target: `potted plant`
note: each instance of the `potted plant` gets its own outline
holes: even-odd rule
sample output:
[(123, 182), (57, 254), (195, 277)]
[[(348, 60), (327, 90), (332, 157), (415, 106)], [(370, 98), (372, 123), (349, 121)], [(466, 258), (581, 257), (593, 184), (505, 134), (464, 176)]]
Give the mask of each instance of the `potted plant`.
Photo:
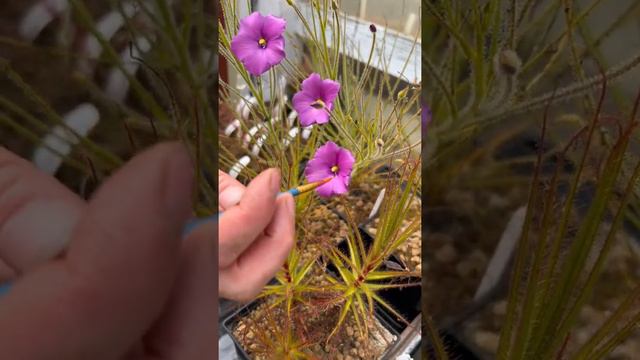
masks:
[[(391, 353), (400, 333), (409, 328), (414, 329), (413, 336), (419, 336), (419, 329), (410, 322), (420, 316), (419, 312), (403, 313), (401, 297), (393, 291), (411, 294), (408, 309), (419, 309), (421, 268), (408, 269), (397, 256), (409, 238), (419, 241), (421, 217), (413, 205), (421, 184), (419, 141), (409, 139), (419, 127), (419, 87), (402, 85), (403, 81), (375, 68), (370, 59), (364, 63), (352, 58), (349, 36), (341, 26), (347, 19), (335, 2), (314, 2), (310, 5), (285, 2), (307, 36), (284, 37), (285, 28), (295, 25), (278, 17), (256, 12), (243, 16), (238, 15), (233, 2), (222, 1), (225, 24), (220, 23), (220, 53), (243, 81), (240, 89), (221, 82), (221, 96), (227, 107), (236, 110), (234, 126), (220, 130), (221, 144), (235, 143), (221, 148), (220, 166), (244, 182), (266, 167), (277, 166), (283, 171), (283, 189), (330, 176), (332, 182), (296, 199), (296, 245), (280, 271), (258, 298), (227, 319), (225, 325), (242, 355), (248, 358), (268, 358), (268, 354), (278, 354), (282, 358), (331, 358), (354, 359), (383, 358)], [(377, 205), (378, 230), (375, 235), (363, 231), (362, 227), (383, 189), (385, 195)], [(285, 59), (284, 45), (294, 47), (289, 41), (308, 51), (301, 63)], [(254, 42), (265, 51), (265, 63), (256, 62), (252, 53), (243, 50)], [(369, 29), (371, 53), (380, 45), (378, 30), (374, 24)], [(264, 33), (265, 28), (279, 30)]]

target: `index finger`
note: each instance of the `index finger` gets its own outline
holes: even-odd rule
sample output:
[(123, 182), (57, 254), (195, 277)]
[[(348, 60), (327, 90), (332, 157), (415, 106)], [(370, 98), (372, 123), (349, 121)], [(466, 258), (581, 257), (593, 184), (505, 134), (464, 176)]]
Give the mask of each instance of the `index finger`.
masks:
[(248, 248), (263, 231), (271, 221), (275, 210), (276, 198), (279, 192), (280, 176), (278, 169), (271, 169), (262, 173), (249, 184), (239, 204), (225, 211), (224, 215), (219, 218), (219, 267), (223, 268), (232, 264), (244, 250)]
[(86, 202), (47, 174), (41, 172), (28, 162), (0, 146), (0, 282), (13, 278), (57, 256), (66, 248), (72, 230), (87, 207)]

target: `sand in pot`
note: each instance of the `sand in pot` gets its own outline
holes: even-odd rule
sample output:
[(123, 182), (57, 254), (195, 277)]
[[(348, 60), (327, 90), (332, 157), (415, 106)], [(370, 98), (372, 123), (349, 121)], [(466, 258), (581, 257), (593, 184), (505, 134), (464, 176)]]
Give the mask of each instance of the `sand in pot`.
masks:
[(355, 184), (351, 184), (349, 192), (342, 196), (329, 199), (328, 204), (331, 208), (343, 214), (345, 214), (344, 204), (349, 204), (349, 210), (352, 217), (356, 224), (361, 224), (365, 222), (370, 214), (377, 197), (380, 192), (383, 188), (381, 185), (374, 183), (366, 183)]
[(275, 359), (273, 350), (284, 343), (277, 340), (278, 335), (289, 334), (296, 340), (291, 342), (291, 347), (306, 354), (322, 359), (343, 359), (360, 360), (379, 359), (396, 337), (388, 331), (374, 318), (369, 326), (368, 334), (364, 336), (360, 335), (352, 317), (348, 317), (344, 324), (332, 338), (327, 342), (327, 337), (337, 322), (340, 310), (340, 306), (334, 306), (327, 308), (320, 306), (316, 308), (307, 306), (299, 306), (292, 312), (295, 319), (288, 323), (284, 308), (277, 306), (271, 309), (268, 304), (271, 300), (267, 299), (239, 321), (234, 330), (234, 334), (250, 357), (257, 360)]
[(328, 206), (319, 204), (311, 208), (306, 209), (300, 212), (298, 218), (297, 230), (299, 245), (302, 252), (302, 258), (307, 259), (310, 257), (317, 258), (320, 254), (323, 248), (330, 246), (334, 246), (347, 237), (350, 230), (347, 224), (335, 213), (330, 210)]

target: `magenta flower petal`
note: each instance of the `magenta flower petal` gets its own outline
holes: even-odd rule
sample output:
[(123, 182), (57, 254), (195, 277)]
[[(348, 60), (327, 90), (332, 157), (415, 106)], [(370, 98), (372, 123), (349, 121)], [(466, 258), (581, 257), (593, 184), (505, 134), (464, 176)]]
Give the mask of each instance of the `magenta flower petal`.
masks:
[(278, 64), (284, 59), (285, 55), (284, 49), (285, 43), (283, 35), (286, 25), (286, 20), (269, 15), (263, 16), (257, 12), (255, 12), (241, 20), (238, 32), (231, 42), (231, 49), (234, 54), (246, 68), (251, 75), (260, 76), (274, 66)]
[[(355, 159), (353, 155), (349, 151), (345, 149), (340, 149), (337, 155), (337, 164), (339, 168), (339, 175), (345, 177), (349, 177), (351, 173), (354, 162), (355, 164)], [(347, 182), (348, 185), (348, 179)]]
[(259, 76), (268, 70), (271, 66), (269, 59), (265, 51), (254, 51), (255, 44), (252, 39), (250, 42), (242, 40), (232, 44), (232, 50), (237, 54), (248, 54), (245, 56), (238, 56), (238, 58), (252, 75)]
[(348, 184), (345, 184), (343, 180), (339, 177), (336, 177), (329, 182), (317, 188), (316, 191), (320, 197), (329, 197), (346, 193), (348, 190)]
[(341, 148), (333, 142), (328, 142), (317, 150), (313, 158), (308, 163), (305, 169), (305, 176), (308, 182), (320, 181), (332, 176), (332, 180), (316, 189), (319, 196), (326, 197), (342, 194), (347, 192), (350, 181), (350, 177), (355, 159), (352, 154), (347, 149)]
[(312, 96), (310, 93), (299, 92), (293, 95), (292, 102), (294, 108), (299, 108), (304, 109), (313, 108), (311, 105), (315, 102), (317, 98)]
[(262, 31), (262, 36), (264, 36), (266, 40), (270, 41), (270, 42), (280, 38), (282, 38), (282, 34), (284, 33), (286, 26), (286, 22), (284, 19), (276, 17), (271, 15), (268, 15), (263, 18)]
[(257, 12), (253, 12), (253, 13), (247, 16), (240, 20), (238, 35), (242, 34), (251, 37), (256, 38), (261, 35), (261, 29), (263, 25), (264, 21), (264, 17)]
[(304, 80), (301, 84), (301, 89), (314, 98), (318, 98), (322, 96), (321, 88), (323, 83), (320, 75), (316, 73), (311, 73), (308, 78)]
[(423, 130), (424, 132), (432, 119), (432, 113), (428, 105), (424, 104), (423, 104), (421, 108), (421, 122)]
[(325, 101), (326, 102), (330, 105), (332, 105), (339, 92), (340, 88), (340, 84), (337, 82), (330, 80), (323, 80), (323, 93)]
[(323, 109), (317, 109), (310, 107), (299, 114), (300, 120), (301, 125), (305, 127), (315, 124), (323, 124), (329, 122), (329, 114), (327, 110)]
[(319, 181), (325, 179), (329, 177), (334, 177), (334, 173), (330, 171), (331, 166), (320, 166), (314, 167), (310, 161), (307, 167), (312, 169), (304, 172), (308, 182), (312, 182)]
[(309, 126), (313, 124), (323, 124), (328, 122), (330, 117), (329, 115), (333, 107), (333, 103), (339, 92), (340, 88), (340, 84), (332, 80), (323, 80), (318, 73), (312, 73), (308, 78), (303, 81), (299, 92), (295, 94), (292, 100), (293, 106), (300, 117), (301, 126)]
[(329, 197), (333, 195), (333, 188), (332, 184), (333, 180), (328, 183), (321, 186), (316, 189), (316, 192), (319, 196), (324, 197)]

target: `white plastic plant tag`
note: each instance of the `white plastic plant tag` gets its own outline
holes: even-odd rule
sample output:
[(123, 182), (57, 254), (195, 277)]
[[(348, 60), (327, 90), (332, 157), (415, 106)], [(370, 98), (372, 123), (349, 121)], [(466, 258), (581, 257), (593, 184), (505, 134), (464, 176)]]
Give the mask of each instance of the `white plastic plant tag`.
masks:
[(251, 141), (260, 129), (264, 127), (264, 123), (260, 123), (249, 129), (248, 133), (244, 136), (243, 142), (244, 146), (248, 146)]
[(225, 136), (229, 136), (233, 134), (236, 130), (240, 128), (240, 121), (239, 119), (235, 119), (225, 128), (224, 132)]
[(526, 212), (526, 207), (520, 207), (512, 215), (502, 235), (494, 253), (490, 261), (474, 296), (474, 300), (480, 299), (490, 291), (500, 280), (513, 254), (521, 234)]
[[(95, 25), (96, 31), (102, 35), (106, 40), (110, 40), (115, 34), (125, 23), (125, 19), (120, 11), (111, 11), (100, 19)], [(88, 34), (84, 41), (83, 50), (86, 56), (90, 59), (98, 59), (102, 51), (102, 46), (96, 37), (91, 34)], [(126, 17), (129, 18), (135, 14), (136, 8), (134, 3), (129, 2), (122, 5), (122, 9)], [(87, 61), (80, 63), (80, 70), (86, 73), (92, 72), (92, 67)]]
[(241, 115), (243, 120), (248, 120), (251, 113), (251, 108), (257, 105), (258, 104), (258, 100), (254, 97), (250, 97), (246, 102), (242, 101), (241, 102), (245, 104), (245, 105), (242, 110), (242, 114)]
[(262, 134), (256, 141), (256, 142), (253, 147), (251, 153), (255, 156), (259, 155), (260, 150), (264, 143), (267, 138), (267, 134)]
[(305, 140), (307, 140), (310, 136), (312, 132), (313, 126), (312, 124), (311, 126), (304, 128), (302, 132), (302, 138)]
[(372, 219), (377, 213), (378, 212), (385, 195), (386, 188), (383, 188), (378, 195), (378, 196), (368, 217), (368, 219)]
[(29, 41), (34, 41), (48, 24), (50, 24), (55, 18), (60, 16), (68, 7), (68, 0), (44, 0), (37, 3), (30, 8), (22, 19), (19, 26), (19, 33), (21, 37)]
[(289, 114), (287, 118), (287, 127), (292, 127), (298, 115), (298, 113), (294, 110), (292, 110)]
[[(72, 150), (72, 146), (78, 143), (79, 139), (65, 127), (58, 125), (43, 139), (43, 145), (39, 147), (34, 151), (33, 162), (37, 168), (50, 174), (55, 174), (60, 167), (63, 161), (63, 157), (68, 156)], [(98, 124), (100, 116), (97, 109), (93, 104), (85, 103), (80, 105), (64, 116), (64, 123), (77, 134), (82, 137), (86, 137), (91, 130)]]
[[(110, 71), (106, 81), (105, 92), (109, 97), (118, 102), (123, 102), (128, 94), (129, 86), (129, 81), (126, 75), (118, 68), (114, 67)], [(148, 52), (152, 46), (146, 38), (141, 37), (136, 39), (136, 45), (123, 51), (120, 56), (125, 70), (130, 75), (134, 76), (140, 66), (140, 63), (134, 59), (140, 57), (141, 52)]]
[(295, 127), (291, 129), (290, 130), (287, 137), (283, 140), (283, 144), (285, 148), (289, 146), (290, 142), (296, 137), (299, 131), (299, 127)]
[(250, 163), (251, 159), (248, 155), (246, 155), (241, 158), (233, 165), (229, 171), (229, 175), (233, 178), (235, 179), (246, 166)]

